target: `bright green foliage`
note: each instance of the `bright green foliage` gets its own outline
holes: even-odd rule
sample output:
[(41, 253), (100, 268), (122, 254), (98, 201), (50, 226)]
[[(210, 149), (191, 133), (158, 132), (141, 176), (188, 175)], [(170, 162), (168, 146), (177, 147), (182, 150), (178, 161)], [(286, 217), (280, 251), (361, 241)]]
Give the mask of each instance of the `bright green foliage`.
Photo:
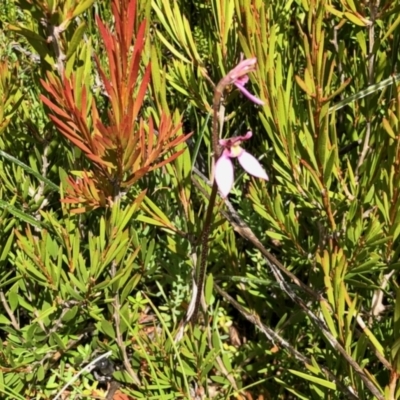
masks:
[[(62, 394), (66, 399), (114, 398), (108, 385), (100, 381), (105, 375), (118, 389), (115, 399), (288, 399), (400, 399), (400, 291), (397, 277), (400, 266), (400, 51), (400, 3), (387, 0), (198, 0), (112, 0), (2, 0), (0, 14), (0, 399), (53, 399), (67, 382), (99, 355), (111, 350), (111, 370), (84, 371)], [(221, 138), (253, 132), (253, 139), (242, 145), (261, 161), (271, 180), (267, 183), (239, 172), (228, 202), (217, 196), (210, 233), (204, 299), (205, 306), (196, 323), (183, 324), (193, 292), (192, 280), (200, 258), (200, 241), (211, 190), (213, 161), (212, 130), (214, 87), (242, 58), (257, 57), (257, 67), (246, 86), (266, 103), (259, 107), (246, 100), (234, 86), (225, 91), (219, 114)]]

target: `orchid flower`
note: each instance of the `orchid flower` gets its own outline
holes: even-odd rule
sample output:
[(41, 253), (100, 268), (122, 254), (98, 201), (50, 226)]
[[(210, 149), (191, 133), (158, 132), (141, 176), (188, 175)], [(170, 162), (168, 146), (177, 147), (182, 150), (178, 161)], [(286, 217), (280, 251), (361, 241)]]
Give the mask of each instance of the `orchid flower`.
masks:
[(236, 157), (245, 171), (252, 176), (266, 180), (269, 180), (268, 176), (265, 171), (256, 158), (244, 150), (240, 146), (241, 142), (250, 139), (252, 136), (252, 132), (248, 131), (245, 136), (240, 136), (227, 139), (223, 139), (219, 140), (219, 144), (223, 147), (223, 151), (215, 166), (215, 179), (220, 192), (224, 198), (228, 195), (232, 188), (234, 181), (234, 167), (231, 159)]
[(251, 59), (246, 59), (239, 62), (239, 64), (228, 73), (227, 77), (229, 77), (232, 84), (234, 84), (245, 96), (256, 104), (260, 105), (264, 105), (264, 102), (252, 94), (244, 87), (249, 79), (247, 75), (250, 72), (255, 70), (255, 65), (257, 62), (257, 58), (249, 58)]

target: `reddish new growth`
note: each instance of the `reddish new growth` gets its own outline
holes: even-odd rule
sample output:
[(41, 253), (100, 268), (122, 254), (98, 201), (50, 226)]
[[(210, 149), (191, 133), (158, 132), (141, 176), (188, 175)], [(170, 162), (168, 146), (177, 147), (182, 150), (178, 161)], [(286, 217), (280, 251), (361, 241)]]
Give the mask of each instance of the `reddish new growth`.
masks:
[[(46, 81), (42, 81), (49, 98), (42, 96), (42, 101), (54, 112), (50, 117), (61, 134), (81, 150), (92, 164), (93, 172), (84, 176), (84, 180), (71, 186), (68, 192), (68, 202), (81, 204), (85, 206), (74, 212), (80, 212), (102, 206), (106, 198), (108, 203), (123, 190), (132, 185), (147, 173), (172, 161), (181, 154), (183, 150), (173, 152), (176, 147), (185, 141), (189, 136), (182, 133), (180, 124), (175, 124), (167, 114), (162, 113), (156, 128), (151, 117), (146, 121), (140, 116), (150, 80), (150, 64), (146, 65), (142, 74), (140, 68), (145, 42), (145, 20), (140, 24), (136, 33), (136, 0), (113, 0), (112, 7), (115, 24), (115, 33), (111, 32), (98, 17), (97, 22), (107, 55), (109, 78), (96, 57), (97, 68), (107, 97), (110, 103), (107, 125), (101, 121), (95, 101), (90, 92), (89, 79), (83, 82), (77, 80), (77, 73), (72, 73), (70, 78), (63, 76), (62, 80), (49, 73)], [(87, 189), (95, 185), (97, 193)], [(81, 187), (84, 182), (86, 190)]]

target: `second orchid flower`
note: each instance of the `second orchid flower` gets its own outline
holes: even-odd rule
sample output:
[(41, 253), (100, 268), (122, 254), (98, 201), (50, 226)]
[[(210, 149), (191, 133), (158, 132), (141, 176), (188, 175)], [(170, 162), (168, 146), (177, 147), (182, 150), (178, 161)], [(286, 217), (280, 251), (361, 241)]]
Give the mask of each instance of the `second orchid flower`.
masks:
[(232, 161), (232, 158), (237, 158), (244, 170), (251, 175), (268, 181), (269, 177), (257, 159), (239, 146), (244, 141), (249, 139), (253, 136), (250, 130), (246, 135), (227, 139), (220, 139), (219, 144), (223, 147), (223, 151), (215, 166), (215, 179), (222, 196), (226, 198), (233, 186), (234, 180), (234, 169)]

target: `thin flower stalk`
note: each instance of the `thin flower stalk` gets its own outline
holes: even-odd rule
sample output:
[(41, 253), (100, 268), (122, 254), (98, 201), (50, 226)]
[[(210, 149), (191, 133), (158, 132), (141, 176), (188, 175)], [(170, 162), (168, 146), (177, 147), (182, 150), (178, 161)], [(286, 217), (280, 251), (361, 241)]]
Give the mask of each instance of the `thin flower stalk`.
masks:
[[(228, 74), (220, 80), (214, 90), (213, 107), (212, 141), (215, 165), (216, 166), (221, 155), (220, 143), (223, 148), (225, 142), (219, 142), (218, 116), (220, 105), (224, 90), (230, 85), (234, 85), (247, 97), (255, 103), (259, 105), (264, 105), (263, 101), (250, 93), (243, 87), (248, 81), (247, 74), (255, 70), (257, 58), (251, 58), (249, 59), (241, 60), (237, 66), (228, 72)], [(187, 315), (187, 321), (191, 320), (194, 324), (197, 320), (199, 308), (203, 292), (206, 270), (206, 263), (208, 255), (208, 239), (213, 218), (213, 211), (218, 191), (218, 187), (216, 179), (214, 179), (202, 232), (201, 237), (201, 253), (199, 259), (199, 265), (198, 272), (196, 276), (197, 291), (196, 293), (193, 311), (191, 315)]]

